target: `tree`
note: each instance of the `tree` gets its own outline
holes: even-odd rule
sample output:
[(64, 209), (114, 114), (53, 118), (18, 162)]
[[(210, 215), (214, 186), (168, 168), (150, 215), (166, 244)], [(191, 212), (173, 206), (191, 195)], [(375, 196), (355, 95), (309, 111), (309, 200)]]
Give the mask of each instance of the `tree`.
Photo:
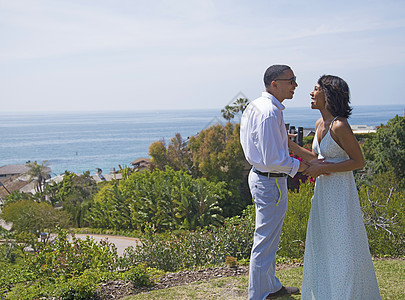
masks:
[(50, 177), (49, 174), (48, 161), (44, 161), (42, 164), (38, 164), (35, 160), (35, 162), (28, 162), (26, 165), (29, 169), (26, 174), (30, 176), (29, 179), (30, 181), (33, 180), (36, 182), (35, 188), (40, 194), (40, 200), (44, 199), (43, 198), (43, 186), (46, 180)]
[(149, 147), (149, 151), (148, 153), (151, 157), (152, 169), (157, 168), (162, 170), (164, 169), (166, 165), (168, 160), (167, 155), (167, 151), (165, 143), (162, 139), (161, 141), (157, 141), (152, 143)]
[(221, 111), (222, 115), (229, 123), (230, 121), (230, 120), (234, 118), (235, 112), (235, 108), (232, 106), (228, 105), (223, 109)]
[(247, 98), (239, 98), (233, 103), (234, 107), (234, 112), (236, 113), (240, 112), (243, 113), (247, 106), (249, 101)]
[(195, 179), (185, 171), (175, 171), (168, 166), (165, 170), (156, 169), (152, 172), (137, 172), (130, 175), (128, 179), (115, 182), (112, 187), (102, 189), (95, 197), (96, 201), (90, 209), (87, 219), (91, 226), (118, 230), (123, 229), (134, 229), (143, 230), (147, 224), (152, 224), (157, 231), (163, 231), (182, 228), (194, 229), (198, 226), (204, 226), (210, 224), (217, 224), (222, 221), (221, 210), (218, 204), (227, 194), (224, 183), (214, 183), (204, 179)]
[(372, 169), (372, 173), (376, 172), (378, 173), (391, 172), (395, 174), (399, 180), (405, 178), (405, 118), (397, 115), (393, 118), (385, 125), (381, 125), (376, 131), (375, 137), (368, 138), (363, 147), (364, 152), (367, 163), (367, 167)]
[(180, 133), (176, 133), (175, 137), (171, 138), (171, 140), (167, 150), (167, 164), (172, 168), (177, 171), (178, 170), (186, 171), (191, 174), (192, 164), (192, 155), (188, 147), (188, 143), (182, 139)]
[(85, 172), (84, 174), (80, 175), (68, 172), (65, 172), (65, 174), (59, 188), (58, 196), (59, 200), (62, 204), (64, 210), (68, 212), (72, 217), (72, 221), (74, 226), (81, 227), (85, 225), (83, 222), (86, 213), (93, 200), (93, 196), (97, 193), (98, 187), (96, 183), (92, 177), (91, 177), (89, 172)]
[(210, 181), (216, 182), (225, 181), (230, 194), (219, 203), (224, 212), (224, 216), (231, 216), (239, 214), (242, 210), (250, 201), (250, 197), (246, 185), (246, 181), (243, 177), (243, 172), (245, 165), (245, 159), (239, 139), (240, 124), (228, 123), (224, 126), (218, 124), (201, 131), (197, 136), (190, 138), (189, 146), (193, 156), (193, 161), (195, 168), (193, 175), (196, 177), (202, 177), (206, 178)]
[(31, 194), (25, 193), (19, 191), (15, 191), (13, 192), (7, 196), (6, 197), (3, 204), (1, 205), (0, 206), (0, 211), (2, 207), (4, 207), (9, 204), (12, 203), (22, 200), (34, 200), (34, 198)]
[(57, 226), (66, 228), (69, 222), (69, 217), (66, 212), (54, 209), (50, 204), (43, 202), (38, 203), (31, 200), (21, 200), (9, 204), (4, 207), (1, 213), (1, 217), (4, 221), (13, 223), (12, 229), (19, 233), (22, 232), (29, 232), (34, 234), (38, 237), (40, 233), (44, 232), (46, 230), (51, 231), (55, 230)]

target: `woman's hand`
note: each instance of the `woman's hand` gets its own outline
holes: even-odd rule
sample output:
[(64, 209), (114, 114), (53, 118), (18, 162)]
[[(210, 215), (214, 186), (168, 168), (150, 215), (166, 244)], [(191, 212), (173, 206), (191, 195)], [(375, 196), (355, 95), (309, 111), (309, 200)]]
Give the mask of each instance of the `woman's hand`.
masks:
[(309, 162), (310, 165), (307, 169), (303, 171), (303, 174), (311, 177), (315, 178), (321, 175), (328, 175), (331, 174), (326, 171), (326, 166), (334, 163), (330, 162), (328, 162), (323, 159), (314, 159)]

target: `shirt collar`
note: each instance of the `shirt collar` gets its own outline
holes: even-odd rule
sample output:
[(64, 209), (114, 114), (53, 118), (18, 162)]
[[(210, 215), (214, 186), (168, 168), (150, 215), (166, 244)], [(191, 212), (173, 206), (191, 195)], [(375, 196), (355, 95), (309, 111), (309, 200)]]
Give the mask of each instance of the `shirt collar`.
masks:
[(271, 94), (267, 92), (262, 92), (262, 97), (264, 97), (270, 99), (275, 106), (281, 110), (284, 110), (285, 108), (285, 106)]

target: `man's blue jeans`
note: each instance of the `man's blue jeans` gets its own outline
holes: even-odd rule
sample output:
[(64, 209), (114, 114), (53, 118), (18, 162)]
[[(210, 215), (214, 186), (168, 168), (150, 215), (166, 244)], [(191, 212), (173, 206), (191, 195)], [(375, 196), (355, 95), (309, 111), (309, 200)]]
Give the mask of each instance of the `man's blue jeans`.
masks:
[(282, 285), (279, 280), (275, 275), (276, 255), (283, 223), (288, 203), (287, 177), (272, 177), (268, 178), (257, 174), (250, 170), (248, 181), (253, 200), (255, 204), (256, 212), (256, 221), (254, 237), (254, 241), (251, 254), (249, 277), (249, 300), (260, 300), (265, 299), (268, 294), (276, 292), (281, 289)]

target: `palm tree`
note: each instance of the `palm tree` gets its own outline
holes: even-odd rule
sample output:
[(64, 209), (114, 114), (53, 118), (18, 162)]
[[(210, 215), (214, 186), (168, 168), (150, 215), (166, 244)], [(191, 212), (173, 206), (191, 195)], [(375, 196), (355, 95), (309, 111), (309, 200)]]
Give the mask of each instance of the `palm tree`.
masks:
[(40, 193), (41, 197), (41, 201), (43, 197), (43, 187), (46, 180), (50, 177), (49, 174), (50, 170), (48, 167), (48, 161), (43, 161), (43, 163), (39, 165), (36, 161), (34, 162), (28, 162), (26, 165), (29, 169), (26, 174), (30, 176), (29, 179), (30, 181), (33, 180), (36, 182), (35, 189)]
[(221, 111), (222, 115), (229, 123), (230, 121), (230, 120), (234, 118), (235, 110), (236, 109), (232, 106), (228, 105), (223, 109)]
[(237, 114), (237, 112), (243, 112), (246, 108), (248, 104), (249, 100), (246, 98), (240, 98), (234, 101), (236, 102), (233, 103), (234, 107), (234, 110)]

